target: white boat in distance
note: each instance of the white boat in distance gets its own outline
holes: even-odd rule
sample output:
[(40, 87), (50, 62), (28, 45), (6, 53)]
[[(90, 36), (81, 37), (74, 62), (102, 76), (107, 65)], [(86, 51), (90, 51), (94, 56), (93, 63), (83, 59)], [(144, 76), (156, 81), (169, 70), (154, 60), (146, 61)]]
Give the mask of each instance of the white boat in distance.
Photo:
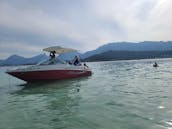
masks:
[[(56, 59), (55, 56), (56, 55), (52, 55), (54, 56), (54, 59), (51, 59), (51, 58), (36, 65), (25, 67), (27, 68), (19, 68), (15, 70), (7, 70), (6, 73), (7, 73), (22, 80), (29, 82), (39, 81), (56, 80), (60, 80), (73, 78), (85, 76), (90, 76), (92, 75), (92, 71), (91, 70), (85, 63), (83, 64), (79, 62), (78, 62), (79, 64), (70, 63), (70, 64), (64, 61), (59, 59), (58, 56)], [(45, 51), (50, 52), (50, 57), (52, 53), (55, 54), (55, 53), (60, 55), (61, 54), (68, 52), (78, 51), (76, 50), (67, 48), (63, 48), (59, 46), (54, 46), (56, 47), (51, 47), (43, 49)]]

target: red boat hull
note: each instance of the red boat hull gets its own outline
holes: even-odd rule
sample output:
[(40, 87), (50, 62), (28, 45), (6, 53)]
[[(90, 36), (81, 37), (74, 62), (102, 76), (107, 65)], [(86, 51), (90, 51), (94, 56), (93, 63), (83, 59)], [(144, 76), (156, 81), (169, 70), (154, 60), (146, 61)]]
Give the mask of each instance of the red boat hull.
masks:
[(83, 70), (49, 70), (45, 71), (33, 71), (17, 72), (6, 72), (9, 74), (23, 80), (28, 82), (50, 80), (61, 80), (66, 79), (79, 77), (86, 76), (91, 76), (92, 72), (91, 71)]

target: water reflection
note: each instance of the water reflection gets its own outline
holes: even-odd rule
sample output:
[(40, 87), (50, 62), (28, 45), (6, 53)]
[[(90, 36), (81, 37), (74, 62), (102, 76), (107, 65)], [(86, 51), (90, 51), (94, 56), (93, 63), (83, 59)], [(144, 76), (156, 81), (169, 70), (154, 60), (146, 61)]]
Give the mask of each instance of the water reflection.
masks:
[[(79, 111), (78, 110), (78, 109), (80, 105), (80, 101), (82, 98), (80, 92), (81, 88), (81, 83), (87, 81), (88, 78), (81, 78), (77, 79), (58, 81), (46, 82), (28, 83), (23, 85), (19, 85), (23, 87), (21, 90), (11, 93), (13, 97), (13, 99), (8, 103), (12, 105), (10, 106), (14, 106), (13, 104), (15, 104), (15, 110), (19, 113), (20, 111), (18, 106), (23, 105), (22, 110), (27, 110), (27, 113), (25, 112), (24, 118), (20, 117), (19, 120), (25, 122), (25, 121), (29, 121), (33, 123), (35, 123), (35, 127), (37, 126), (35, 122), (40, 122), (43, 124), (46, 120), (46, 124), (49, 126), (46, 128), (54, 127), (59, 128), (63, 128), (70, 127), (70, 121), (72, 121), (71, 117), (73, 118), (78, 116)], [(67, 125), (65, 121), (69, 121)]]
[(77, 91), (81, 91), (79, 90), (78, 90), (80, 87), (82, 82), (86, 81), (90, 78), (88, 77), (84, 77), (80, 78), (70, 79), (64, 80), (60, 80), (46, 81), (42, 81), (29, 83), (25, 83), (20, 85), (17, 85), (23, 87), (22, 89), (12, 93), (15, 94), (29, 94), (29, 93), (33, 94), (46, 93), (51, 91), (52, 92), (56, 92), (58, 90), (66, 88), (69, 89), (73, 87), (77, 88), (77, 90)]

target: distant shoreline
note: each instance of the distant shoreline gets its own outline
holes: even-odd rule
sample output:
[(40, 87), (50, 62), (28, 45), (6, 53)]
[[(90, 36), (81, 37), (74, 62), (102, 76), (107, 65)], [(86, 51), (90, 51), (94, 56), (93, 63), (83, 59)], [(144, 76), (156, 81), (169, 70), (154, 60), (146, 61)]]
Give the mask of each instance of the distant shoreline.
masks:
[(172, 58), (172, 51), (108, 51), (103, 53), (97, 54), (96, 54), (85, 59), (83, 60), (87, 62), (104, 61), (108, 61), (125, 60), (135, 60), (146, 59), (150, 59), (167, 58)]
[(172, 61), (172, 58), (145, 58), (143, 59), (128, 59), (114, 60), (109, 60), (95, 61), (87, 61), (90, 62), (117, 62), (120, 61), (118, 62), (123, 61), (133, 61), (146, 60), (154, 61), (155, 60), (170, 60), (171, 59)]

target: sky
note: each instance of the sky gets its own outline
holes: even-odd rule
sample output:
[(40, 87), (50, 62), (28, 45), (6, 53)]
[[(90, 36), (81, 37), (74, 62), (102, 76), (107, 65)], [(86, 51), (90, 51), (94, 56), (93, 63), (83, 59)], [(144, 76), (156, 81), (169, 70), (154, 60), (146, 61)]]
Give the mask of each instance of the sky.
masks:
[(165, 41), (172, 40), (172, 15), (171, 10), (172, 4), (172, 0), (0, 0), (0, 59), (5, 59), (11, 55), (16, 54), (26, 57), (31, 57), (36, 55), (42, 53), (42, 49), (51, 46), (60, 46), (77, 49), (82, 53), (96, 48), (104, 44), (112, 42), (120, 42), (124, 41), (129, 42), (152, 41)]

